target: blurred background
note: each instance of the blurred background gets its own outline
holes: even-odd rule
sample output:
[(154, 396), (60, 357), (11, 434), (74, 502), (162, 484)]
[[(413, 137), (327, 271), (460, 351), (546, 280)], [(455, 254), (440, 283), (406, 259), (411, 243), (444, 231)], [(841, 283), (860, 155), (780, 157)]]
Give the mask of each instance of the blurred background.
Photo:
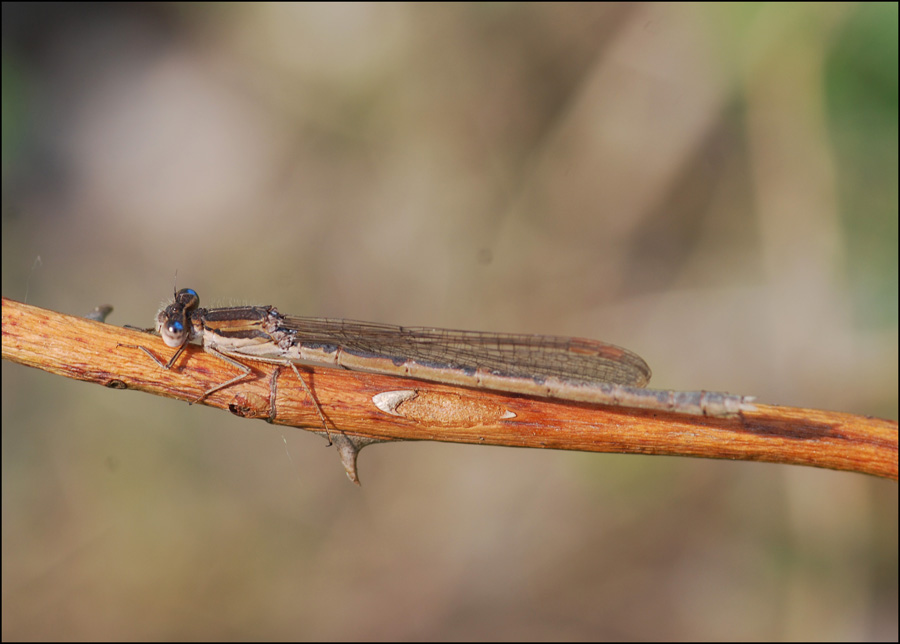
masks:
[[(2, 4), (2, 289), (4, 296), (75, 315), (112, 303), (111, 323), (149, 326), (176, 282), (197, 289), (205, 305), (274, 304), (283, 312), (442, 327), (584, 336), (627, 346), (650, 362), (656, 388), (724, 390), (779, 404), (898, 418), (897, 4), (390, 4)], [(337, 456), (318, 436), (139, 393), (109, 390), (2, 363), (2, 639), (508, 639), (897, 640), (897, 483), (854, 474), (764, 464), (420, 443), (375, 445), (360, 455), (361, 489), (348, 483)]]

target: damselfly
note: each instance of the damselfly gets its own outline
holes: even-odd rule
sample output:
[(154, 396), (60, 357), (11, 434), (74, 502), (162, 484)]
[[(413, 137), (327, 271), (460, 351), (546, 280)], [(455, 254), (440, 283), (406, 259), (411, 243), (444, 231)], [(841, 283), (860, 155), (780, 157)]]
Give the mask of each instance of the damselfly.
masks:
[(240, 360), (260, 361), (291, 366), (304, 385), (327, 429), (325, 418), (295, 365), (314, 365), (385, 374), (440, 383), (558, 399), (688, 414), (727, 417), (754, 409), (751, 397), (704, 391), (683, 392), (645, 389), (652, 373), (644, 360), (631, 351), (599, 341), (567, 337), (463, 331), (424, 327), (407, 327), (339, 319), (289, 316), (268, 305), (201, 309), (197, 292), (184, 288), (175, 294), (174, 302), (158, 312), (155, 328), (167, 345), (178, 349), (166, 364), (144, 347), (139, 347), (163, 367), (169, 369), (190, 341), (200, 342), (205, 350), (241, 370), (241, 374), (205, 392), (201, 398), (245, 379), (252, 370)]

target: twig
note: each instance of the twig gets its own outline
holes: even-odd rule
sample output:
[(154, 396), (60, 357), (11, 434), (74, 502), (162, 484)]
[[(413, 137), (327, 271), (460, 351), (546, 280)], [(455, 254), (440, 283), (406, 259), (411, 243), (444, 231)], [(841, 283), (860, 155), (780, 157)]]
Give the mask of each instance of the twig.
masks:
[[(898, 480), (898, 422), (844, 413), (764, 405), (737, 418), (715, 418), (568, 402), (449, 386), (408, 379), (328, 368), (300, 368), (329, 423), (329, 428), (351, 480), (356, 481), (357, 451), (370, 442), (398, 440), (422, 440), (604, 452), (691, 456), (804, 465), (863, 473)], [(170, 370), (163, 370), (139, 350), (121, 345), (142, 345), (166, 359), (172, 351), (156, 336), (43, 309), (2, 298), (2, 358), (65, 376), (118, 389), (133, 389), (193, 402), (204, 392), (236, 375), (234, 368), (197, 347), (189, 347)], [(321, 419), (293, 370), (272, 364), (251, 362), (255, 375), (209, 396), (201, 402), (243, 417), (264, 419), (325, 434)], [(276, 401), (271, 401), (272, 379), (277, 383)]]

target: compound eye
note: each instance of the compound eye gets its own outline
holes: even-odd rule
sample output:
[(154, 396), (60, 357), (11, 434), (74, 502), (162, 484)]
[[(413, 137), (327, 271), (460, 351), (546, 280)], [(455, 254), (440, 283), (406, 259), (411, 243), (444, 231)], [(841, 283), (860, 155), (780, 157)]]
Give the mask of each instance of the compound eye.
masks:
[(199, 305), (199, 295), (192, 289), (186, 288), (178, 291), (175, 296), (174, 300), (176, 305), (181, 307), (186, 310), (196, 309)]
[(162, 326), (160, 330), (160, 335), (167, 346), (176, 347), (183, 344), (187, 333), (184, 325), (179, 321), (173, 321), (168, 324)]
[(167, 346), (172, 347), (179, 347), (185, 343), (189, 334), (189, 328), (185, 325), (186, 319), (184, 309), (176, 305), (171, 305), (158, 314), (156, 329)]

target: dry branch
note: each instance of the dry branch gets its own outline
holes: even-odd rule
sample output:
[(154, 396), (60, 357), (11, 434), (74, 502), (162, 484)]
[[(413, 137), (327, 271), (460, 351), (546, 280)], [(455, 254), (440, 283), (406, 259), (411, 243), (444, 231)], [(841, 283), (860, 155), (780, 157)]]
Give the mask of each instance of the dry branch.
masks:
[[(604, 452), (691, 456), (805, 465), (864, 473), (898, 480), (898, 431), (896, 422), (838, 412), (763, 405), (736, 418), (712, 418), (514, 395), (330, 368), (304, 368), (300, 370), (324, 413), (350, 479), (356, 481), (355, 461), (359, 448), (371, 442), (397, 440), (430, 440), (478, 444)], [(156, 336), (43, 309), (2, 298), (2, 358), (65, 376), (118, 389), (133, 389), (192, 402), (214, 386), (237, 375), (236, 369), (197, 347), (189, 347), (169, 371), (162, 369), (139, 350), (121, 345), (142, 345), (167, 360), (172, 351)], [(321, 420), (306, 391), (290, 368), (248, 360), (255, 374), (210, 396), (201, 403), (245, 416), (324, 433)], [(274, 409), (270, 395), (273, 377), (277, 387)]]

